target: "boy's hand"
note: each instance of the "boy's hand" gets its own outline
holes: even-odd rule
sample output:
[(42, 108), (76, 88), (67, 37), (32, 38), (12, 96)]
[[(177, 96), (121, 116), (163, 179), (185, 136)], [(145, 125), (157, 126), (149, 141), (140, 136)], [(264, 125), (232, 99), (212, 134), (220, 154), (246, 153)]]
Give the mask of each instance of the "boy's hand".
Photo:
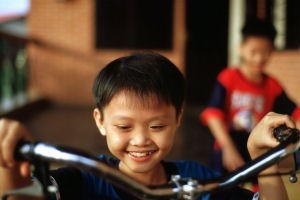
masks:
[(16, 121), (7, 119), (1, 119), (0, 122), (0, 166), (1, 168), (12, 169), (19, 168), (19, 173), (23, 176), (28, 176), (30, 172), (28, 163), (24, 162), (22, 163), (18, 163), (15, 161), (14, 154), (15, 148), (17, 143), (21, 140), (25, 140), (29, 141), (32, 140), (32, 137), (28, 130), (20, 123)]
[(252, 158), (253, 159), (261, 155), (270, 149), (270, 148), (274, 147), (280, 143), (276, 140), (276, 139), (273, 134), (274, 128), (284, 124), (288, 127), (292, 128), (296, 127), (295, 123), (291, 117), (287, 115), (279, 114), (273, 112), (269, 112), (254, 128), (251, 133), (249, 137), (247, 145), (248, 149), (249, 152)]
[[(248, 139), (247, 147), (252, 158), (253, 159), (261, 155), (267, 151), (271, 148), (279, 144), (279, 143), (273, 134), (274, 132), (274, 128), (284, 124), (288, 127), (295, 128), (295, 124), (292, 118), (287, 115), (278, 114), (273, 112), (270, 112), (258, 123), (252, 131)], [(278, 199), (282, 200), (284, 199), (288, 199), (288, 196), (282, 180), (280, 176), (264, 176), (266, 177), (259, 176), (258, 181), (260, 193), (260, 199)], [(279, 172), (278, 164), (270, 167), (259, 173), (262, 174), (273, 174)]]

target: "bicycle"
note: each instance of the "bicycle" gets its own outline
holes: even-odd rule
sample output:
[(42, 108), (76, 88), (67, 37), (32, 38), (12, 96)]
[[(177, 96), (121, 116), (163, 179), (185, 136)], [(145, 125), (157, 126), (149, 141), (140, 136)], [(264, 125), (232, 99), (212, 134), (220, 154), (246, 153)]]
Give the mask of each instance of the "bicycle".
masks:
[[(55, 186), (49, 184), (49, 165), (55, 163), (82, 168), (102, 177), (110, 181), (117, 186), (127, 190), (135, 196), (145, 199), (159, 199), (163, 198), (176, 199), (185, 199), (189, 200), (194, 199), (205, 193), (212, 193), (230, 188), (244, 182), (249, 178), (255, 175), (284, 158), (296, 152), (300, 147), (300, 130), (288, 128), (284, 126), (280, 126), (274, 130), (274, 135), (280, 142), (280, 144), (259, 157), (253, 160), (244, 166), (222, 177), (205, 181), (200, 183), (198, 180), (192, 178), (184, 179), (177, 175), (173, 175), (171, 182), (164, 186), (150, 187), (141, 184), (137, 182), (121, 172), (111, 167), (104, 163), (96, 157), (86, 152), (77, 149), (64, 146), (57, 146), (41, 142), (30, 143), (22, 141), (17, 145), (16, 152), (16, 158), (20, 160), (26, 160), (30, 162), (32, 166), (32, 171), (37, 180), (30, 186), (10, 191), (4, 194), (0, 200), (5, 200), (12, 195), (24, 195), (38, 197), (44, 197), (47, 199), (53, 199), (57, 190)], [(263, 176), (272, 176), (286, 174), (290, 174), (290, 181), (294, 182), (298, 181), (296, 175), (298, 167), (297, 161), (295, 164), (295, 169), (286, 173), (274, 174), (268, 174)]]

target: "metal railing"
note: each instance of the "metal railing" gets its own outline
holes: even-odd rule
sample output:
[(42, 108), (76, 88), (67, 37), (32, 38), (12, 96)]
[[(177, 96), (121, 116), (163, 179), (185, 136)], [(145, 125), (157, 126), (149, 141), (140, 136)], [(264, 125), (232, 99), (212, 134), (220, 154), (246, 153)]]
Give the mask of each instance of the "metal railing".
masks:
[[(16, 23), (8, 24), (10, 23), (0, 24), (0, 113), (7, 112), (26, 103), (28, 97), (27, 92), (28, 74), (29, 68), (26, 49), (26, 46), (29, 41), (26, 37), (24, 29), (20, 29), (22, 25), (19, 21), (16, 25)], [(19, 30), (15, 28), (19, 28)]]

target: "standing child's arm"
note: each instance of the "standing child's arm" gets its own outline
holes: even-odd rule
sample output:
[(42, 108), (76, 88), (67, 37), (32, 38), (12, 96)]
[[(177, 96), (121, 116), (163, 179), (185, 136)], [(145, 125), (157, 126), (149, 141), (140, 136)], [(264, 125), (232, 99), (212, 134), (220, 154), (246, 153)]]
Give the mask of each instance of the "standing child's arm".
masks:
[[(271, 148), (279, 144), (273, 135), (274, 128), (275, 128), (283, 124), (291, 128), (295, 128), (295, 124), (291, 117), (287, 115), (278, 114), (273, 112), (270, 112), (260, 121), (252, 131), (248, 140), (247, 146), (252, 159), (254, 159), (267, 151)], [(266, 176), (264, 177), (258, 177), (258, 181), (260, 193), (260, 199), (284, 200), (288, 199), (287, 192), (285, 188), (284, 184), (280, 176)], [(261, 174), (279, 173), (279, 169), (278, 164), (276, 164), (261, 172)]]
[(209, 128), (213, 135), (220, 145), (220, 146), (222, 150), (222, 161), (224, 166), (227, 170), (232, 171), (239, 167), (240, 167), (245, 164), (245, 163), (242, 157), (238, 151), (227, 130), (224, 123), (221, 119), (215, 118), (211, 118), (207, 120), (207, 124)]
[(212, 134), (220, 146), (222, 153), (222, 164), (228, 171), (232, 171), (241, 166), (245, 164), (245, 162), (241, 154), (237, 148), (229, 132), (227, 125), (227, 121), (229, 114), (230, 116), (229, 109), (227, 104), (228, 98), (232, 98), (230, 96), (233, 83), (232, 81), (236, 75), (236, 71), (228, 68), (227, 69), (222, 70), (218, 75), (207, 106), (200, 115), (200, 119), (203, 124), (208, 126)]

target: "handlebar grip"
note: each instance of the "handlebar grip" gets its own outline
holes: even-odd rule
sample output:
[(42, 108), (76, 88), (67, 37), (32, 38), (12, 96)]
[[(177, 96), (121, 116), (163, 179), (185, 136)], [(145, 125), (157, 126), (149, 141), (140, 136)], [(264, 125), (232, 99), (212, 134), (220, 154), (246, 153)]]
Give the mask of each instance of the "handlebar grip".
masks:
[(276, 139), (280, 142), (286, 141), (287, 139), (288, 138), (293, 135), (294, 136), (300, 137), (300, 131), (298, 129), (294, 128), (290, 128), (285, 125), (281, 125), (278, 127), (274, 128), (273, 134)]
[(22, 140), (18, 142), (15, 148), (14, 156), (16, 160), (21, 161), (29, 161), (31, 159), (33, 152), (34, 144), (28, 141)]

